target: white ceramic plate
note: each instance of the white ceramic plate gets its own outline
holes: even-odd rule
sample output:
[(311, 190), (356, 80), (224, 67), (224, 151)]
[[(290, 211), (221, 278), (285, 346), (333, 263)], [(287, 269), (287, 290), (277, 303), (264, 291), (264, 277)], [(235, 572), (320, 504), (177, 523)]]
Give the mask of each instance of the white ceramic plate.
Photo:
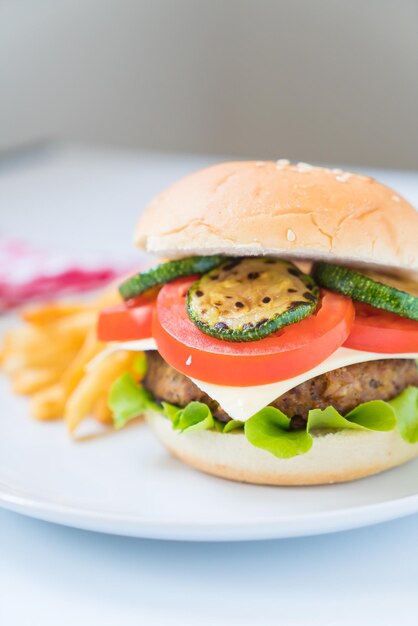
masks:
[[(55, 522), (94, 530), (145, 537), (191, 540), (232, 540), (273, 538), (322, 533), (352, 528), (387, 520), (418, 511), (418, 460), (379, 476), (344, 485), (304, 488), (279, 488), (242, 485), (200, 474), (169, 457), (144, 426), (133, 427), (111, 436), (76, 444), (68, 439), (62, 423), (36, 423), (29, 418), (25, 401), (11, 395), (6, 381), (0, 377), (0, 504), (16, 511)], [(115, 255), (129, 254), (129, 237), (139, 209), (157, 192), (182, 175), (208, 164), (206, 159), (153, 155), (99, 157), (96, 153), (76, 152), (59, 153), (55, 160), (40, 162), (26, 172), (20, 171), (3, 182), (8, 211), (2, 218), (7, 231), (43, 246), (55, 245), (64, 250), (106, 251)], [(418, 203), (416, 175), (411, 173), (377, 171), (376, 175), (412, 201)], [(123, 207), (115, 218), (115, 206), (119, 207), (123, 196)], [(62, 227), (64, 215), (66, 228)]]
[(80, 528), (132, 536), (178, 540), (245, 540), (310, 535), (354, 528), (395, 518), (418, 511), (418, 460), (376, 477), (341, 485), (303, 488), (262, 487), (235, 483), (197, 473), (174, 459), (157, 443), (145, 424), (133, 425), (123, 431), (76, 443), (68, 439), (63, 422), (37, 423), (28, 417), (26, 401), (11, 394), (6, 380), (0, 379), (0, 504), (9, 509), (35, 517)]

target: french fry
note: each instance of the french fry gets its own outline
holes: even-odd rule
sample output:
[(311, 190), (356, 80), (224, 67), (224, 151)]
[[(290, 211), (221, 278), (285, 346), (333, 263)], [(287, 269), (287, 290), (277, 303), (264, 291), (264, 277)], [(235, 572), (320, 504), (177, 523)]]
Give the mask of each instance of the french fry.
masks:
[(34, 353), (51, 350), (52, 351), (62, 351), (67, 348), (73, 348), (77, 349), (83, 343), (85, 335), (92, 326), (92, 320), (78, 319), (78, 315), (73, 317), (76, 319), (66, 320), (67, 324), (55, 325), (50, 325), (44, 328), (28, 325), (21, 326), (10, 331), (4, 336), (3, 348), (5, 359), (10, 355)]
[(123, 351), (119, 351), (107, 355), (102, 361), (98, 363), (94, 369), (88, 371), (85, 375), (69, 398), (66, 406), (64, 415), (67, 425), (68, 430), (71, 434), (76, 428), (83, 418), (91, 414), (96, 401), (100, 396), (104, 395), (114, 381), (124, 372), (129, 370), (135, 357), (132, 352)]
[(58, 344), (44, 349), (44, 351), (38, 351), (34, 353), (28, 351), (6, 357), (2, 367), (9, 376), (13, 376), (24, 370), (31, 369), (37, 369), (60, 368), (63, 370), (75, 357), (79, 349), (77, 346), (69, 349), (64, 349)]
[(64, 334), (69, 332), (83, 336), (89, 331), (92, 326), (95, 326), (97, 317), (97, 312), (93, 310), (84, 311), (68, 317), (64, 317), (51, 324), (49, 327), (53, 332), (57, 332), (59, 334)]
[(95, 313), (88, 313), (78, 314), (43, 327), (37, 327), (29, 324), (14, 329), (5, 335), (3, 348), (4, 358), (3, 367), (6, 373), (13, 374), (19, 369), (38, 368), (46, 368), (70, 363), (85, 341), (85, 336), (93, 326), (96, 318)]
[(30, 396), (30, 412), (35, 419), (46, 420), (65, 418), (69, 432), (73, 432), (82, 419), (91, 415), (104, 424), (112, 424), (112, 414), (107, 404), (109, 390), (115, 379), (125, 371), (133, 371), (135, 353), (118, 351), (107, 355), (90, 370), (86, 371), (86, 365), (106, 347), (96, 339), (96, 324), (98, 309), (122, 301), (116, 289), (112, 288), (103, 293), (94, 301), (87, 304), (54, 302), (28, 309), (22, 313), (24, 324), (6, 333), (0, 352), (0, 364), (11, 379), (13, 392)]
[(3, 350), (6, 357), (10, 354), (13, 354), (22, 350), (26, 351), (29, 349), (37, 349), (44, 345), (45, 339), (48, 336), (46, 332), (26, 324), (12, 329), (3, 336)]
[(100, 351), (104, 349), (105, 344), (97, 341), (95, 328), (92, 328), (87, 334), (81, 348), (63, 375), (61, 382), (65, 389), (68, 395), (74, 390), (85, 374), (85, 367)]
[(55, 363), (54, 366), (48, 368), (30, 369), (20, 369), (11, 376), (12, 382), (12, 388), (15, 394), (30, 395), (42, 390), (58, 382), (65, 368), (65, 365), (57, 366)]
[(65, 405), (69, 397), (85, 374), (84, 367), (99, 351), (103, 349), (104, 345), (98, 342), (95, 337), (95, 330), (93, 327), (87, 335), (81, 348), (69, 362), (67, 361), (65, 369), (59, 379), (59, 383), (49, 390), (47, 389), (34, 397), (30, 407), (31, 414), (37, 419), (54, 419), (63, 418), (65, 409)]
[(92, 415), (101, 423), (107, 425), (112, 425), (113, 422), (112, 417), (112, 413), (108, 405), (108, 389), (104, 394), (95, 401), (92, 411)]
[(22, 312), (21, 316), (24, 321), (39, 326), (47, 325), (64, 317), (72, 316), (76, 314), (90, 310), (93, 308), (91, 304), (89, 306), (79, 303), (67, 303), (53, 302), (51, 303), (26, 309)]
[(30, 402), (30, 413), (35, 419), (42, 420), (52, 420), (62, 418), (64, 414), (66, 399), (65, 389), (58, 383), (33, 395)]

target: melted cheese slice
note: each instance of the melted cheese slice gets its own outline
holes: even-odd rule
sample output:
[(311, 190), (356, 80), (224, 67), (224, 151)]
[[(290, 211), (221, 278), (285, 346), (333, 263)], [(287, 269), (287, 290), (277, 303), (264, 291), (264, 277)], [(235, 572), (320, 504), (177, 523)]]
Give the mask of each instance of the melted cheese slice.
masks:
[[(381, 359), (418, 359), (418, 353), (408, 353), (394, 354), (359, 351), (341, 347), (324, 361), (312, 369), (297, 376), (281, 381), (264, 385), (249, 386), (243, 387), (214, 384), (189, 377), (191, 381), (218, 403), (228, 414), (233, 419), (245, 421), (260, 410), (294, 387), (314, 377), (345, 366)], [(95, 364), (109, 354), (118, 350), (125, 350), (140, 351), (157, 349), (156, 343), (153, 338), (124, 342), (115, 342), (110, 344), (88, 364), (88, 369), (94, 368)]]
[(96, 366), (99, 363), (109, 355), (119, 350), (134, 351), (142, 351), (157, 350), (157, 346), (155, 340), (152, 338), (147, 338), (145, 339), (128, 341), (124, 342), (111, 342), (87, 364), (85, 369), (88, 371), (93, 370)]
[(218, 385), (191, 378), (196, 385), (213, 399), (217, 401), (230, 417), (237, 420), (245, 421), (260, 410), (294, 387), (317, 376), (345, 366), (374, 360), (399, 358), (412, 359), (418, 358), (418, 353), (389, 354), (360, 351), (341, 347), (324, 361), (312, 369), (292, 378), (270, 384), (247, 387), (237, 387)]

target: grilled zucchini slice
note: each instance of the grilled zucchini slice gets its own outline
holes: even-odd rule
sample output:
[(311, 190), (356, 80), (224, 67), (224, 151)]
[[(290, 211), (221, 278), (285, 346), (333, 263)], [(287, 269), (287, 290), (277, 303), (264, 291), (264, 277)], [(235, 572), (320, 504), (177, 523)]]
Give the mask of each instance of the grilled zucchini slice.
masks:
[(189, 290), (187, 297), (187, 311), (190, 318), (204, 333), (226, 341), (242, 342), (259, 340), (273, 333), (283, 327), (300, 321), (314, 312), (318, 303), (319, 290), (312, 278), (302, 272), (292, 263), (275, 258), (265, 257), (247, 257), (231, 259), (201, 277)]
[(312, 272), (315, 279), (319, 284), (330, 289), (344, 294), (354, 299), (413, 320), (418, 321), (418, 283), (402, 277), (360, 270), (355, 270), (323, 262), (316, 262)]
[(119, 286), (119, 291), (122, 297), (126, 300), (138, 296), (152, 288), (158, 285), (162, 285), (173, 281), (179, 278), (195, 274), (202, 274), (216, 267), (226, 260), (224, 256), (217, 255), (215, 256), (196, 256), (167, 262), (149, 270), (138, 274), (128, 279)]

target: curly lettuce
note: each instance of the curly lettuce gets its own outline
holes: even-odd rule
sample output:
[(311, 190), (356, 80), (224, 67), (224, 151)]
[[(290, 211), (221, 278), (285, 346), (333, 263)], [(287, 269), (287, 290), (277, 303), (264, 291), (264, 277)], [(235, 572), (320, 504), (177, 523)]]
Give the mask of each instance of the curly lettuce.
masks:
[(272, 406), (265, 407), (246, 421), (232, 420), (224, 424), (216, 419), (207, 405), (196, 401), (191, 402), (185, 407), (180, 407), (164, 402), (160, 406), (156, 404), (151, 394), (135, 381), (131, 374), (123, 374), (112, 386), (109, 397), (109, 406), (113, 414), (115, 427), (120, 428), (128, 422), (149, 409), (160, 412), (170, 420), (173, 428), (181, 433), (211, 430), (225, 434), (241, 431), (252, 445), (265, 450), (279, 458), (286, 459), (308, 452), (313, 445), (313, 437), (326, 433), (346, 430), (388, 432), (397, 429), (404, 440), (410, 444), (418, 442), (418, 387), (408, 387), (395, 398), (389, 401), (375, 400), (360, 404), (344, 416), (331, 406), (324, 409), (313, 409), (309, 411), (306, 430), (290, 430), (291, 420), (283, 412)]
[(394, 411), (396, 416), (397, 423), (397, 427), (403, 439), (408, 443), (418, 443), (418, 387), (409, 386), (396, 397), (388, 402)]
[(154, 402), (152, 394), (139, 385), (130, 373), (124, 373), (114, 382), (110, 390), (108, 401), (108, 406), (112, 412), (114, 427), (120, 429), (133, 419), (143, 414), (147, 409), (151, 409), (161, 411), (161, 408)]
[(396, 427), (396, 419), (394, 410), (384, 401), (371, 401), (359, 405), (344, 417), (334, 408), (330, 406), (323, 410), (319, 409), (309, 410), (306, 430), (290, 430), (290, 419), (276, 408), (268, 406), (250, 418), (245, 424), (244, 429), (246, 437), (253, 445), (268, 451), (279, 458), (288, 458), (308, 452), (312, 446), (313, 440), (313, 433), (336, 432), (344, 429), (359, 430), (390, 431)]
[(181, 432), (197, 432), (197, 431), (213, 429), (215, 420), (209, 408), (206, 404), (194, 401), (192, 401), (184, 408), (180, 408), (170, 404), (163, 402), (162, 405), (165, 415), (171, 420), (173, 429), (178, 430)]

